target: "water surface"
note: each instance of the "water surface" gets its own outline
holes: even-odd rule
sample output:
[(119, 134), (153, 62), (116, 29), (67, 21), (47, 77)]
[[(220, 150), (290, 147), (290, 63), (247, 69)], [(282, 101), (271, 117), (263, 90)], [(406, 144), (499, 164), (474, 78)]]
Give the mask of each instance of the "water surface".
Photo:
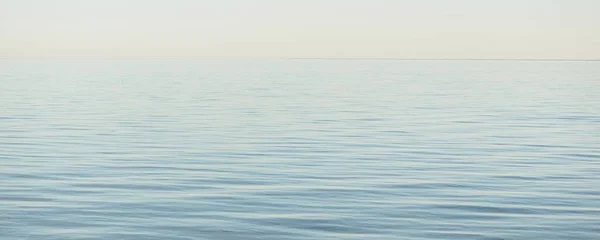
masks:
[(214, 60), (180, 59), (92, 59), (16, 60), (0, 59), (0, 238), (37, 240), (68, 239), (278, 239), (600, 239), (600, 62), (534, 61), (399, 61), (377, 60)]

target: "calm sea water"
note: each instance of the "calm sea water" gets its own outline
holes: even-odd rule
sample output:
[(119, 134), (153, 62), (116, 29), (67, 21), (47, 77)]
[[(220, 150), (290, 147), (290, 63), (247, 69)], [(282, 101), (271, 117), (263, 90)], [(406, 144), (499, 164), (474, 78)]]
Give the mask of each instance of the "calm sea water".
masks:
[(152, 239), (559, 239), (600, 239), (600, 62), (520, 61), (269, 60), (95, 59), (13, 60), (0, 60), (0, 239), (56, 240), (71, 239), (110, 239), (129, 240)]

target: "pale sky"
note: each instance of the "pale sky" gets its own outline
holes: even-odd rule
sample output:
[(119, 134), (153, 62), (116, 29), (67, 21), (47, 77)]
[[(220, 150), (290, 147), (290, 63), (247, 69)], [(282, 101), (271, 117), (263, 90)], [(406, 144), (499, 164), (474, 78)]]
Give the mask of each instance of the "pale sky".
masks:
[(0, 57), (170, 57), (313, 58), (348, 58), (499, 59), (600, 59), (600, 0), (0, 0)]

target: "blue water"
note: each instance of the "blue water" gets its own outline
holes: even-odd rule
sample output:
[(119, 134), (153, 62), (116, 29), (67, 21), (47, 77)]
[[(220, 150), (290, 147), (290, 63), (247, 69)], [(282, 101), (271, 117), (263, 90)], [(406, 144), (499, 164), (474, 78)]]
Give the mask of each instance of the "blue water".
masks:
[(38, 240), (93, 239), (141, 240), (146, 239), (567, 239), (600, 239), (600, 62), (552, 61), (403, 61), (379, 60), (241, 60), (155, 59), (0, 59), (0, 239)]

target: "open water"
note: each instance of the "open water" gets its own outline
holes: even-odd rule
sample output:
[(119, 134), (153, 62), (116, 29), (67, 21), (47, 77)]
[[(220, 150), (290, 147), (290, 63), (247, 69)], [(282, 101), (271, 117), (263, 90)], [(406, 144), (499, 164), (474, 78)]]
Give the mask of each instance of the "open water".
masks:
[(545, 239), (600, 239), (600, 61), (418, 61), (394, 60), (119, 59), (4, 59), (0, 61), (0, 240), (116, 239), (120, 240), (257, 239)]

